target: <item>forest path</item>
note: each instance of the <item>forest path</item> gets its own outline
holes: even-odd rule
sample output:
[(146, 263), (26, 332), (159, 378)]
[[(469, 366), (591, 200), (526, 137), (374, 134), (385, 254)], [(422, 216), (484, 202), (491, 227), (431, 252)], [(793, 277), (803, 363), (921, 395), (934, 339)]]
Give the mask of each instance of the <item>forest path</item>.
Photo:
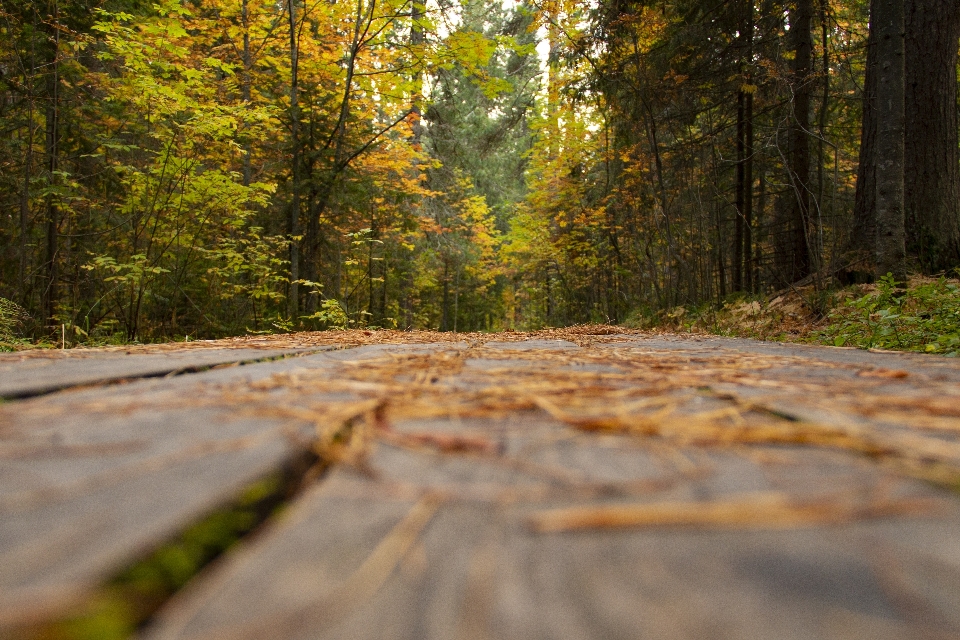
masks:
[[(960, 362), (949, 358), (767, 343), (727, 338), (620, 333), (614, 328), (579, 328), (535, 334), (420, 334), (353, 332), (128, 349), (139, 353), (13, 354), (0, 357), (0, 390), (22, 385), (7, 396), (47, 394), (0, 404), (0, 636), (63, 613), (103, 581), (260, 480), (313, 455), (323, 462), (302, 475), (302, 488), (284, 511), (199, 575), (159, 611), (143, 634), (144, 638), (957, 638), (960, 631)], [(48, 384), (28, 386), (42, 358), (61, 364), (46, 367)], [(191, 373), (148, 380), (164, 371)]]

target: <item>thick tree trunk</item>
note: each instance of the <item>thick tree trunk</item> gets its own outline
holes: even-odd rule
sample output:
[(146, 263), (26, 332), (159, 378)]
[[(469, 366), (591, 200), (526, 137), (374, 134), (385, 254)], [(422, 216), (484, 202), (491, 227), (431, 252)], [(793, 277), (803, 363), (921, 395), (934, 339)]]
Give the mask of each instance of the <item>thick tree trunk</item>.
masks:
[[(958, 164), (956, 97), (956, 74), (960, 12), (954, 0), (907, 0), (904, 12), (904, 79), (904, 190), (905, 250), (927, 273), (950, 268), (960, 263), (960, 170)], [(876, 148), (879, 123), (877, 98), (880, 94), (878, 60), (881, 54), (876, 19), (871, 19), (865, 88), (863, 125), (853, 229), (847, 247), (850, 280), (857, 280), (866, 271), (882, 271), (862, 249), (872, 246), (877, 235), (876, 168), (881, 155)]]
[(904, 200), (904, 0), (874, 0), (870, 19), (877, 26), (877, 86), (878, 92), (876, 104), (877, 127), (876, 150), (876, 257), (875, 274), (879, 277), (891, 272), (898, 282), (902, 282), (906, 275), (905, 251)]
[(957, 86), (958, 39), (960, 35), (960, 4), (955, 0), (905, 0), (906, 37), (904, 62), (906, 83), (905, 118), (904, 209), (906, 221), (906, 254), (918, 259), (921, 269), (928, 274), (960, 266), (960, 159), (958, 155)]
[(872, 277), (874, 266), (873, 248), (876, 236), (876, 153), (877, 119), (876, 103), (878, 92), (877, 57), (877, 31), (876, 20), (870, 20), (862, 106), (862, 123), (853, 222), (844, 252), (845, 258), (840, 277), (843, 282), (863, 281)]

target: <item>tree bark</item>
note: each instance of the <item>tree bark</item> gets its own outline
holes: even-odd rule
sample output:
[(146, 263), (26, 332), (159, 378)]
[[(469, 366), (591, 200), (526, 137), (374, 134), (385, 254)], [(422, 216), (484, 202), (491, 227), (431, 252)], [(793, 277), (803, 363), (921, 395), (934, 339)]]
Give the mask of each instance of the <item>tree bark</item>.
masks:
[(870, 20), (876, 24), (877, 42), (877, 98), (876, 105), (877, 127), (876, 150), (876, 256), (875, 275), (879, 277), (891, 273), (898, 282), (904, 281), (906, 276), (904, 210), (904, 106), (905, 102), (904, 65), (904, 0), (874, 0)]
[(752, 89), (745, 94), (745, 133), (744, 186), (745, 192), (743, 214), (744, 225), (743, 244), (745, 255), (745, 264), (744, 269), (746, 290), (752, 292), (755, 286), (753, 270), (753, 221), (754, 145), (753, 122), (753, 91)]
[(752, 72), (754, 18), (753, 13), (753, 0), (744, 0), (741, 4), (740, 34), (741, 42), (740, 69), (740, 85), (738, 92), (736, 205), (737, 215), (735, 228), (734, 291), (753, 290), (751, 265), (752, 245), (751, 233), (753, 194), (753, 94)]
[(878, 93), (877, 58), (877, 31), (876, 20), (870, 19), (865, 75), (862, 102), (862, 124), (852, 228), (845, 247), (845, 263), (840, 274), (841, 282), (848, 283), (862, 281), (872, 277), (874, 269), (874, 256), (872, 250), (876, 233), (875, 207), (876, 203), (876, 147), (877, 123), (876, 102)]
[[(49, 25), (50, 52), (51, 58), (46, 83), (47, 103), (45, 116), (47, 169), (50, 188), (57, 184), (59, 167), (59, 83), (59, 8), (55, 0), (50, 5)], [(46, 239), (46, 276), (47, 280), (42, 299), (43, 314), (46, 322), (50, 324), (56, 324), (55, 316), (58, 298), (59, 271), (58, 267), (59, 231), (61, 214), (57, 197), (51, 190), (46, 199), (47, 220)]]
[[(241, 9), (241, 17), (243, 29), (243, 47), (242, 52), (243, 72), (241, 80), (241, 98), (244, 104), (248, 106), (251, 104), (251, 74), (252, 64), (249, 31), (249, 19), (248, 0), (242, 0)], [(248, 138), (243, 144), (243, 186), (249, 186), (252, 178), (251, 153), (251, 145)]]
[[(419, 151), (423, 132), (422, 121), (422, 105), (423, 99), (422, 92), (423, 74), (422, 67), (418, 61), (414, 75), (414, 90), (411, 97), (411, 104), (412, 124), (411, 128), (412, 142), (415, 148)], [(414, 0), (411, 6), (411, 21), (410, 42), (414, 55), (420, 55), (425, 41), (425, 35), (422, 23), (425, 13), (425, 6), (422, 1)], [(415, 166), (416, 171), (420, 169)]]
[(291, 166), (292, 195), (289, 212), (288, 225), (290, 272), (290, 282), (288, 298), (288, 312), (292, 321), (298, 313), (299, 299), (298, 280), (300, 279), (299, 268), (300, 202), (300, 155), (299, 126), (300, 115), (298, 101), (298, 35), (295, 7), (295, 0), (288, 0), (291, 68), (290, 96), (291, 110), (291, 143), (292, 151)]
[(29, 307), (27, 279), (28, 237), (30, 230), (30, 185), (33, 161), (33, 139), (34, 135), (33, 112), (33, 101), (31, 97), (28, 107), (26, 125), (26, 146), (24, 154), (22, 184), (19, 206), (19, 239), (18, 284), (19, 303), (25, 308)]
[(742, 291), (744, 282), (743, 274), (744, 256), (744, 231), (746, 188), (745, 179), (745, 132), (746, 128), (745, 115), (745, 93), (742, 87), (738, 90), (737, 102), (736, 151), (737, 155), (735, 201), (734, 255), (733, 260), (733, 279), (732, 288), (734, 292)]
[(755, 226), (757, 230), (757, 236), (754, 240), (752, 259), (752, 264), (753, 278), (755, 291), (759, 293), (761, 288), (761, 274), (760, 267), (762, 260), (763, 235), (762, 234), (763, 226), (766, 222), (765, 218), (766, 208), (766, 178), (765, 167), (763, 163), (759, 161), (758, 166), (758, 185), (757, 204)]
[(930, 274), (960, 266), (960, 157), (958, 153), (957, 86), (958, 40), (960, 36), (960, 4), (955, 0), (905, 0), (905, 120), (904, 209), (906, 224), (906, 250), (908, 255), (917, 259), (923, 272)]
[(781, 278), (787, 283), (799, 280), (811, 273), (811, 258), (808, 239), (810, 215), (810, 149), (809, 140), (811, 101), (814, 85), (811, 77), (813, 44), (811, 31), (814, 9), (812, 0), (797, 0), (790, 11), (790, 30), (793, 40), (794, 58), (792, 72), (793, 106), (794, 116), (789, 134), (790, 146), (790, 160), (788, 169), (794, 198), (788, 218), (788, 226), (786, 236), (780, 243)]
[(876, 218), (876, 142), (878, 126), (877, 114), (878, 76), (877, 68), (878, 40), (877, 24), (871, 7), (865, 74), (862, 101), (862, 114), (861, 137), (852, 226), (844, 250), (844, 261), (838, 275), (842, 284), (860, 283), (872, 281), (875, 268), (874, 246), (877, 233)]
[(829, 105), (830, 89), (829, 27), (828, 22), (828, 0), (819, 0), (819, 14), (821, 46), (821, 68), (823, 77), (821, 98), (818, 117), (818, 136), (817, 181), (817, 206), (821, 212), (824, 208), (825, 180), (824, 173), (826, 130)]

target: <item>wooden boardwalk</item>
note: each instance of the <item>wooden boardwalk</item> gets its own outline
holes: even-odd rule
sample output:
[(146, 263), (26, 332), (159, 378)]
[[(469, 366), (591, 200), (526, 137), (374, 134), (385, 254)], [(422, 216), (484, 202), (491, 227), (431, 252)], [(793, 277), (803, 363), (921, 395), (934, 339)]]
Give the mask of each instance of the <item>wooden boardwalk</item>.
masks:
[(139, 633), (143, 639), (627, 639), (960, 638), (960, 363), (953, 359), (725, 339), (583, 333), (559, 338), (518, 336), (439, 343), (218, 349), (0, 356), (0, 477), (0, 637), (26, 637), (24, 629), (65, 614), (112, 576), (232, 499), (253, 483), (312, 454), (322, 462), (304, 475), (303, 487), (281, 512), (195, 577), (156, 613)]

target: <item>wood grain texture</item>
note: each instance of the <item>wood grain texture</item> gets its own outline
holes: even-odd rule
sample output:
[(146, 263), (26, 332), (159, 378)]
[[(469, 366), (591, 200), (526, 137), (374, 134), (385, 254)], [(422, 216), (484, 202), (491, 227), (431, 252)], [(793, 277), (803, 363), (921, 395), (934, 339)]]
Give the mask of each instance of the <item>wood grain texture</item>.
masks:
[(415, 345), (382, 344), (113, 387), (64, 393), (0, 406), (0, 612), (14, 621), (59, 610), (65, 601), (298, 451), (311, 449), (336, 464), (265, 529), (216, 563), (166, 605), (143, 633), (143, 640), (273, 638), (479, 639), (488, 638), (960, 638), (960, 500), (912, 475), (949, 483), (960, 477), (960, 366), (952, 360), (776, 345), (737, 340), (604, 335), (596, 341), (474, 342)]
[[(490, 434), (505, 441), (499, 455), (442, 454), (427, 448), (377, 445), (365, 473), (339, 470), (299, 501), (274, 531), (223, 563), (175, 600), (144, 635), (145, 640), (272, 638), (442, 639), (455, 638), (803, 638), (948, 637), (960, 627), (951, 605), (916, 595), (921, 575), (939, 574), (941, 584), (960, 576), (957, 542), (920, 552), (917, 542), (939, 536), (960, 525), (959, 505), (917, 482), (900, 480), (842, 454), (795, 449), (771, 451), (776, 460), (754, 460), (735, 451), (703, 453), (698, 474), (622, 436), (599, 443), (534, 414), (503, 421), (459, 421), (456, 430)], [(730, 498), (762, 508), (769, 492), (832, 504), (869, 504), (879, 492), (934, 501), (921, 517), (855, 518), (841, 526), (790, 522), (758, 530), (750, 517), (721, 529), (679, 525), (545, 534), (529, 526), (530, 515), (545, 508), (611, 506), (640, 501), (682, 501), (687, 504)], [(423, 499), (439, 500), (437, 511), (416, 538), (380, 567), (390, 578), (359, 591), (350, 587), (361, 569)], [(929, 612), (922, 617), (898, 600), (923, 601)], [(423, 430), (422, 422), (396, 425), (397, 430)], [(792, 476), (780, 479), (777, 468), (789, 465)]]
[(233, 363), (250, 362), (317, 350), (295, 349), (192, 349), (179, 352), (173, 351), (149, 354), (102, 353), (77, 351), (55, 352), (48, 357), (24, 357), (21, 361), (8, 357), (0, 361), (0, 398), (16, 398), (46, 393), (80, 385), (89, 385), (129, 378), (151, 377)]
[[(162, 379), (142, 380), (123, 385), (93, 388), (0, 405), (0, 627), (27, 623), (48, 617), (65, 608), (106, 577), (238, 494), (245, 486), (279, 469), (311, 447), (317, 425), (340, 415), (316, 408), (296, 410), (293, 404), (275, 408), (244, 396), (246, 389), (279, 373), (328, 369), (347, 356), (345, 350)], [(342, 391), (326, 394), (327, 408), (348, 404), (358, 398)], [(360, 359), (381, 352), (380, 347), (364, 347), (349, 351), (349, 358)]]

